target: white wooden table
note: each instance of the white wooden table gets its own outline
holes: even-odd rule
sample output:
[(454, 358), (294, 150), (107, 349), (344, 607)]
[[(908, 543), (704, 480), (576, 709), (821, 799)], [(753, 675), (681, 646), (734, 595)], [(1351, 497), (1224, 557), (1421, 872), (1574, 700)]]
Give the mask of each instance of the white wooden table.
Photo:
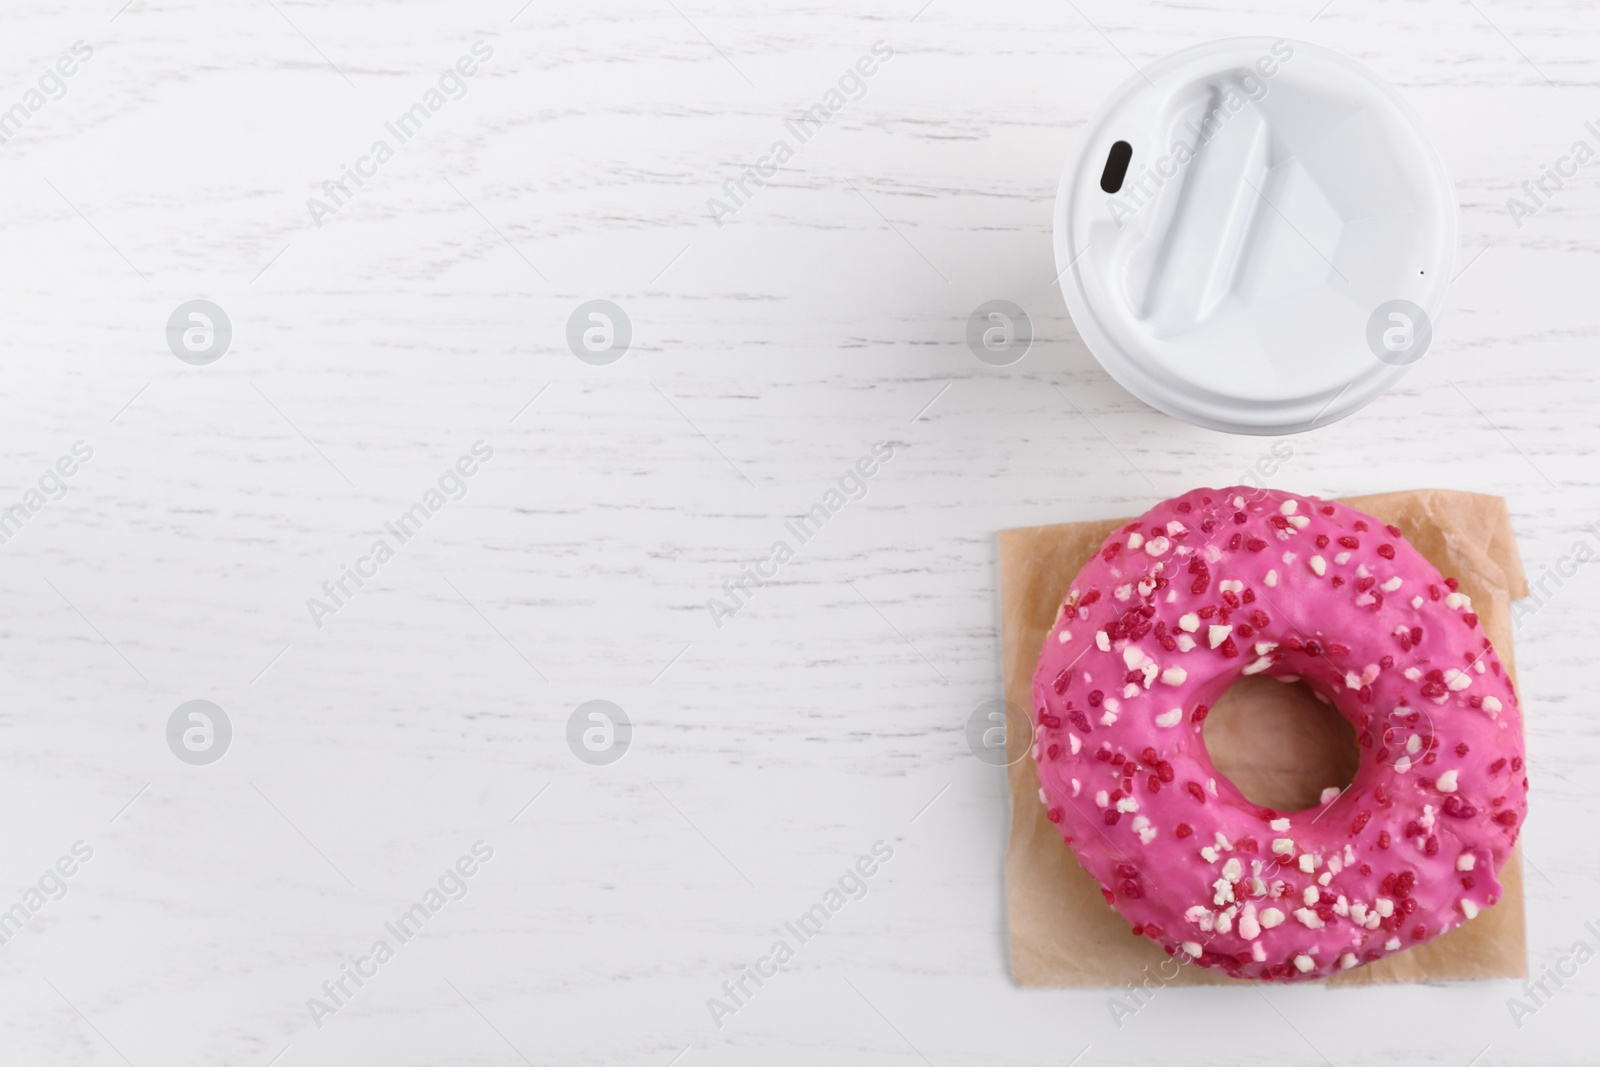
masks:
[[(10, 5), (3, 15), (0, 170), (5, 359), (0, 384), (0, 508), (24, 506), (0, 551), (0, 797), (8, 814), (0, 872), (0, 1060), (8, 1064), (675, 1064), (1592, 1063), (1600, 965), (1586, 964), (1518, 1028), (1511, 982), (1372, 990), (1172, 988), (1119, 1029), (1102, 992), (1020, 992), (1008, 976), (1002, 903), (1003, 777), (967, 750), (966, 717), (999, 690), (995, 532), (1010, 526), (1132, 513), (1193, 485), (1236, 483), (1272, 444), (1190, 428), (1148, 409), (1109, 380), (1077, 338), (1054, 283), (1048, 223), (1059, 172), (1088, 113), (1135, 66), (1199, 40), (1244, 33), (1292, 36), (1348, 51), (1400, 87), (1432, 128), (1460, 187), (1463, 268), (1433, 351), (1394, 392), (1348, 420), (1296, 438), (1273, 483), (1323, 495), (1438, 485), (1505, 494), (1535, 580), (1581, 540), (1595, 547), (1600, 205), (1591, 164), (1518, 227), (1505, 202), (1583, 138), (1598, 148), (1600, 11), (1550, 0), (1315, 5), (909, 1), (751, 7), (717, 0), (378, 2), (96, 0)], [(1521, 623), (1516, 652), (1528, 713), (1534, 805), (1526, 836), (1530, 969), (1554, 965), (1597, 919), (1594, 567), (1582, 565)], [(894, 855), (731, 1015), (707, 1008), (880, 840)], [(1039, 336), (1020, 363), (989, 367), (965, 345), (967, 316), (997, 297), (1025, 308)], [(168, 350), (167, 318), (194, 298), (222, 307), (233, 333), (220, 360), (193, 366)], [(599, 366), (568, 350), (568, 316), (590, 299), (614, 301), (632, 324), (626, 355)], [(568, 717), (588, 700), (614, 701), (633, 725), (624, 758), (591, 765), (568, 748)], [(222, 759), (195, 766), (168, 746), (168, 718), (191, 699), (220, 706), (233, 731)], [(893, 455), (804, 545), (786, 530), (881, 441)], [(878, 57), (804, 140), (789, 127), (880, 42)], [(480, 440), (493, 454), (434, 512), (427, 493)], [(755, 562), (774, 575), (718, 620), (707, 602)], [(404, 542), (384, 527), (420, 503), (427, 518)], [(79, 442), (93, 454), (58, 481), (47, 472)], [(402, 941), (387, 926), (421, 903), (420, 931)]]

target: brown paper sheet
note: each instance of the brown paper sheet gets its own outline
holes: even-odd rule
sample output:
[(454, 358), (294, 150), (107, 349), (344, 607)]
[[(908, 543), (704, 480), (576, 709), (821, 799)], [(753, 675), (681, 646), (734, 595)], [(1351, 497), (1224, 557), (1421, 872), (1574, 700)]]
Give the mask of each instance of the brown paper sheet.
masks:
[[(1044, 816), (1035, 764), (1026, 752), (1032, 735), (1025, 729), (1010, 731), (1011, 828), (1006, 867), (1012, 970), (1020, 985), (1042, 987), (1120, 987), (1158, 972), (1165, 984), (1228, 984), (1236, 981), (1217, 971), (1190, 966), (1173, 969), (1162, 949), (1131, 931)], [(1290, 812), (1316, 805), (1322, 787), (1348, 782), (1356, 761), (1351, 727), (1303, 687), (1250, 677), (1233, 686), (1214, 706), (1207, 724), (1206, 743), (1218, 768), (1256, 801)], [(1398, 527), (1419, 551), (1470, 595), (1487, 634), (1514, 678), (1510, 601), (1527, 596), (1526, 581), (1505, 503), (1500, 497), (1445, 490), (1421, 490), (1350, 498), (1344, 502)], [(1018, 709), (1031, 708), (1031, 681), (1040, 650), (1072, 579), (1112, 531), (1129, 518), (1006, 530), (999, 535), (1005, 696)], [(1523, 977), (1527, 975), (1521, 862), (1515, 852), (1500, 875), (1506, 889), (1501, 900), (1459, 928), (1431, 942), (1326, 980), (1337, 985)]]

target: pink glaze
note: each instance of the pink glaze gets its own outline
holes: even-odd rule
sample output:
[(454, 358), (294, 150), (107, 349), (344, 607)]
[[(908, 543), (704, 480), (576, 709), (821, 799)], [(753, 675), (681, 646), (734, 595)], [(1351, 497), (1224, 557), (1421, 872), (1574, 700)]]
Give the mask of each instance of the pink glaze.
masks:
[[(1501, 897), (1498, 877), (1526, 816), (1523, 737), (1518, 699), (1468, 600), (1391, 527), (1341, 504), (1281, 492), (1238, 488), (1197, 490), (1161, 504), (1112, 535), (1075, 580), (1042, 652), (1034, 681), (1036, 761), (1048, 815), (1117, 911), (1170, 954), (1241, 978), (1286, 981), (1327, 976), (1427, 941), (1463, 923)], [(1210, 704), (1237, 679), (1249, 673), (1305, 682), (1354, 725), (1363, 754), (1351, 787), (1321, 808), (1283, 814), (1253, 804), (1215, 770), (1205, 747), (1202, 722)]]

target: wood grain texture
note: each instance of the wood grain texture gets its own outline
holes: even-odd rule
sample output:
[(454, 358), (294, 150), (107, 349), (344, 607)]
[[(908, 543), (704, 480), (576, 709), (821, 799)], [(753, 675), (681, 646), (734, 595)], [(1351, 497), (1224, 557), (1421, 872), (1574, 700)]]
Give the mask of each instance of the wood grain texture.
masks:
[[(1516, 632), (1535, 792), (1525, 841), (1531, 970), (1556, 962), (1599, 916), (1592, 833), (1600, 734), (1592, 714), (1595, 568), (1554, 577), (1598, 509), (1600, 195), (1586, 169), (1519, 229), (1504, 202), (1572, 146), (1596, 112), (1600, 10), (1559, 0), (1293, 3), (811, 3), (312, 0), (25, 0), (0, 12), (1, 113), (81, 39), (94, 54), (1, 148), (0, 510), (81, 439), (95, 454), (0, 552), (0, 796), (7, 818), (0, 913), (80, 839), (95, 853), (0, 951), (0, 1043), (6, 1062), (66, 1064), (971, 1064), (1292, 1063), (1584, 1063), (1600, 972), (1586, 966), (1518, 1029), (1506, 1010), (1512, 985), (1366, 990), (1171, 990), (1119, 1030), (1099, 992), (1019, 992), (1006, 973), (1002, 878), (1003, 778), (966, 749), (966, 717), (1001, 688), (995, 532), (1011, 527), (1128, 514), (1195, 485), (1237, 482), (1269, 444), (1187, 427), (1146, 408), (1107, 378), (1083, 346), (1052, 283), (1050, 204), (1079, 127), (1132, 68), (1190, 43), (1238, 33), (1289, 35), (1347, 51), (1401, 88), (1438, 139), (1462, 197), (1462, 265), (1433, 352), (1393, 391), (1348, 420), (1295, 438), (1274, 483), (1330, 496), (1435, 485), (1505, 495), (1540, 606)], [(479, 439), (495, 457), (320, 630), (305, 605)], [(879, 440), (895, 454), (854, 500), (719, 629), (705, 606)], [(305, 1005), (480, 838), (495, 857), (319, 1029)], [(705, 206), (881, 38), (895, 57), (720, 228)], [(895, 857), (719, 1030), (706, 1006), (880, 839)], [(480, 39), (494, 56), (320, 228), (306, 206)], [(1038, 339), (1019, 364), (987, 367), (965, 347), (966, 317), (997, 296), (1027, 309)], [(608, 768), (580, 763), (564, 741), (572, 709), (596, 697), (621, 704), (635, 725), (632, 750)], [(163, 332), (175, 307), (199, 296), (223, 306), (235, 327), (228, 354), (205, 368), (175, 360)], [(634, 341), (621, 362), (591, 367), (567, 351), (567, 317), (593, 297), (625, 307)], [(172, 710), (199, 697), (226, 708), (236, 736), (211, 767), (180, 763), (164, 738)]]

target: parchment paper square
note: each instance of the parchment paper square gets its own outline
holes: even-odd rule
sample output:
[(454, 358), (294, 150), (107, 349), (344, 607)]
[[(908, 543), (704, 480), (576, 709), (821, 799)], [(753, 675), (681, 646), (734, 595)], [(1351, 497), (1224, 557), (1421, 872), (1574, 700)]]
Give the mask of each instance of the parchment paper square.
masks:
[[(1041, 987), (1119, 987), (1138, 980), (1168, 959), (1152, 941), (1133, 935), (1128, 922), (1112, 909), (1044, 814), (1035, 764), (1025, 751), (1031, 738), (1012, 730), (1009, 774), (1011, 817), (1006, 874), (1012, 968), (1019, 985)], [(1289, 812), (1315, 805), (1322, 785), (1347, 781), (1353, 768), (1349, 727), (1331, 710), (1296, 687), (1253, 677), (1233, 686), (1212, 708), (1206, 739), (1215, 764), (1249, 796)], [(1526, 580), (1505, 503), (1500, 497), (1446, 490), (1419, 490), (1349, 498), (1343, 502), (1399, 527), (1418, 550), (1469, 594), (1483, 626), (1514, 680), (1510, 601), (1527, 596)], [(999, 536), (1006, 701), (1022, 709), (1031, 709), (1031, 682), (1039, 652), (1071, 581), (1111, 531), (1131, 520), (1125, 518), (1006, 530)], [(1332, 986), (1527, 976), (1521, 855), (1514, 853), (1500, 876), (1506, 891), (1499, 902), (1459, 928), (1423, 945), (1325, 980)], [(1183, 967), (1166, 984), (1232, 984), (1237, 980), (1203, 967)], [(1311, 777), (1284, 774), (1283, 766), (1315, 767)], [(1537, 811), (1539, 783), (1533, 782), (1533, 806)]]

